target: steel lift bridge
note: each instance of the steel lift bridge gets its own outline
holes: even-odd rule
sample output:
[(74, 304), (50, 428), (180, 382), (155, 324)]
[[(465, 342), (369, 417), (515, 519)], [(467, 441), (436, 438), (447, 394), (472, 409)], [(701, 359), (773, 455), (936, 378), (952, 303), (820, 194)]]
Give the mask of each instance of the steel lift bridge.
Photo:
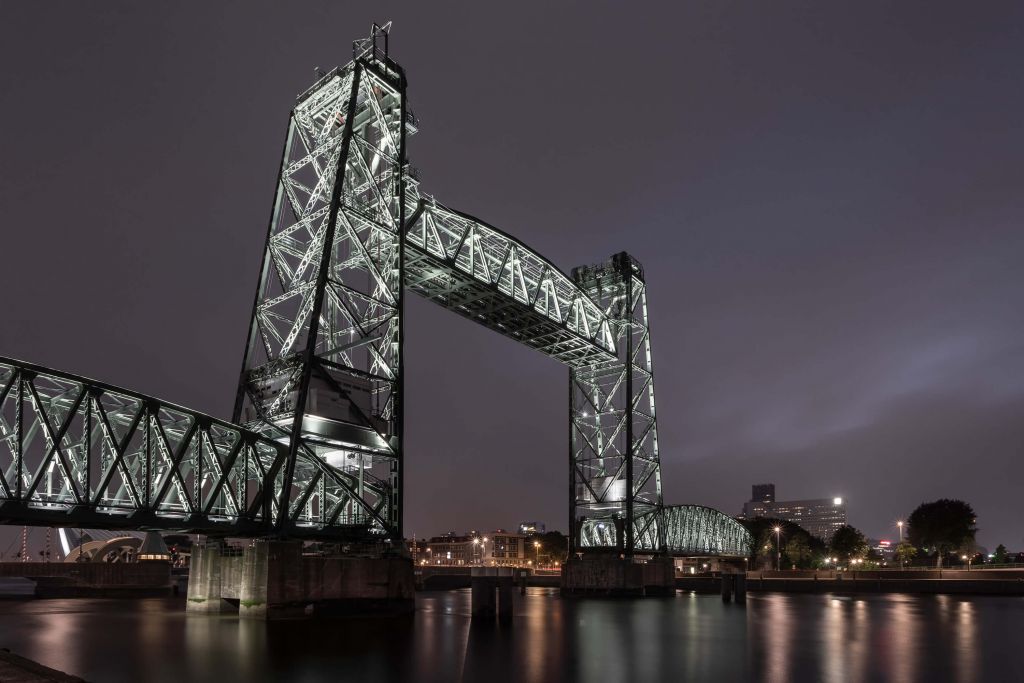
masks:
[(626, 252), (568, 275), (511, 235), (422, 194), (406, 158), (406, 141), (418, 128), (406, 101), (406, 73), (389, 55), (387, 27), (374, 27), (370, 37), (354, 43), (354, 61), (323, 76), (295, 102), (289, 121), (231, 423), (147, 396), (46, 368), (0, 357), (0, 522), (102, 528), (169, 529), (233, 536), (267, 536), (399, 544), (402, 538), (403, 448), (403, 298), (410, 291), (556, 359), (569, 368), (569, 509), (573, 548), (606, 547), (626, 554), (660, 552), (745, 555), (748, 541), (741, 526), (721, 513), (663, 506), (646, 286), (642, 266)]

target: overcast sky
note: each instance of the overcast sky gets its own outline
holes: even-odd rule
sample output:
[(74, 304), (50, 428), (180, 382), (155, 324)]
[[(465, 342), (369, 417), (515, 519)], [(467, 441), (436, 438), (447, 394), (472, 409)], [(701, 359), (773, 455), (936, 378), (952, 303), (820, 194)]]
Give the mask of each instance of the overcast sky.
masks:
[[(408, 146), (426, 191), (521, 238), (567, 271), (626, 249), (643, 263), (648, 278), (665, 501), (707, 504), (736, 515), (756, 482), (774, 482), (781, 499), (843, 496), (851, 522), (873, 537), (895, 536), (894, 521), (927, 499), (963, 497), (977, 510), (980, 543), (1024, 549), (1024, 103), (1024, 11), (1019, 3), (858, 2), (854, 3), (464, 3), (55, 3), (0, 0), (0, 353), (103, 380), (229, 418), (287, 119), (295, 95), (314, 82), (314, 69), (345, 63), (372, 21), (394, 20), (390, 48), (409, 74), (409, 96), (422, 128)], [(422, 300), (410, 298), (407, 313), (407, 532), (422, 535), (539, 520), (566, 529), (567, 370), (553, 361)], [(0, 551), (16, 536), (3, 530)]]

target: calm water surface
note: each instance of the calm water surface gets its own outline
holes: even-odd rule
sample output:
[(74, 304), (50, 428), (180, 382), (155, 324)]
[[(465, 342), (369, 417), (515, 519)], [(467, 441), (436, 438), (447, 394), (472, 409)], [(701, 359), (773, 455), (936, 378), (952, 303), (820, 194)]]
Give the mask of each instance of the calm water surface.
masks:
[(989, 681), (1024, 680), (1024, 598), (885, 595), (858, 597), (772, 594), (750, 595), (746, 607), (722, 603), (718, 597), (677, 592), (676, 597), (638, 600), (563, 600), (551, 589), (532, 589), (518, 600), (515, 621), (507, 625), (471, 623), (468, 591), (420, 594), (415, 617), (251, 622), (232, 616), (185, 615), (182, 600), (60, 600), (0, 603), (0, 646), (95, 683), (111, 681), (398, 681), (705, 681), (753, 680), (776, 681)]

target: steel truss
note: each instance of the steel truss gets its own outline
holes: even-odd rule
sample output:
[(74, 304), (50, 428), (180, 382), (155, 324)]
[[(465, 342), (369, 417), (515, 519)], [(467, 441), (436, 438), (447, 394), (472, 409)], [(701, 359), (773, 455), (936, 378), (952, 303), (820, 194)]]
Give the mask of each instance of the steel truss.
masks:
[(669, 553), (679, 556), (683, 555), (703, 557), (708, 556), (745, 557), (751, 553), (752, 538), (744, 526), (731, 517), (715, 509), (696, 505), (671, 505), (664, 508), (661, 519)]
[(611, 321), (619, 350), (618, 358), (570, 369), (570, 519), (574, 529), (569, 542), (573, 553), (579, 547), (606, 547), (628, 556), (641, 549), (663, 551), (667, 548), (663, 527), (657, 523), (663, 507), (655, 406), (654, 381), (645, 279), (641, 265), (624, 252), (599, 265), (573, 269), (573, 279), (605, 312)]
[[(403, 287), (401, 275), (407, 121), (404, 72), (387, 54), (387, 32), (376, 27), (368, 40), (356, 42), (353, 62), (328, 74), (298, 100), (290, 119), (234, 414), (235, 421), (288, 446), (279, 504), (290, 512), (278, 518), (279, 532), (290, 533), (290, 522), (306, 517), (319, 525), (343, 524), (386, 539), (401, 539), (400, 497), (402, 378), (401, 372)], [(328, 464), (343, 486), (340, 508), (324, 490), (321, 469), (310, 465), (314, 461)]]
[(511, 236), (473, 217), (438, 204), (431, 197), (420, 200), (410, 219), (406, 234), (406, 286), (442, 306), (544, 353), (573, 368), (615, 358), (616, 347), (608, 317), (573, 281), (547, 260)]
[[(277, 442), (255, 432), (173, 404), (113, 386), (6, 358), (0, 358), (0, 523), (107, 528), (172, 528), (199, 532), (266, 536), (281, 515), (280, 494), (287, 449)], [(301, 453), (302, 467), (317, 469), (323, 488), (338, 506), (344, 490), (336, 472)], [(346, 530), (335, 519), (317, 535), (346, 538)], [(296, 534), (302, 536), (314, 529), (300, 514)]]

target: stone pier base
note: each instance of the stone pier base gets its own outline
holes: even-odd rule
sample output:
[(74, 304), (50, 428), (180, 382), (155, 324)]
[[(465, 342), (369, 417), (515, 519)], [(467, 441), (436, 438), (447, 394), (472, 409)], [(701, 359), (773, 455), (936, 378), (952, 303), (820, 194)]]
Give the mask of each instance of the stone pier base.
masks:
[(215, 545), (193, 548), (187, 607), (189, 612), (217, 612), (237, 607), (240, 616), (259, 619), (272, 619), (281, 617), (362, 613), (411, 613), (414, 607), (413, 568), (410, 558), (392, 557), (331, 557), (316, 555), (302, 555), (302, 542), (282, 541), (257, 541), (240, 552)]
[(622, 559), (616, 555), (592, 554), (577, 558), (570, 558), (563, 564), (561, 591), (563, 595), (627, 596), (657, 596), (673, 594), (675, 588), (675, 573), (672, 558), (656, 557), (643, 561)]

